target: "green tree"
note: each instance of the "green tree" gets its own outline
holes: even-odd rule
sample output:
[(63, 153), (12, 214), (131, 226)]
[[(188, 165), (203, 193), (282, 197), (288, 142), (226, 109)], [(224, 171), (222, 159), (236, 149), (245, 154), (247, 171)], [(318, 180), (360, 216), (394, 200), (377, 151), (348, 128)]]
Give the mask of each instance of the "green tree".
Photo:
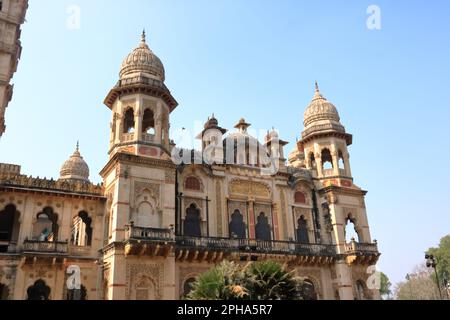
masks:
[(295, 277), (293, 272), (287, 270), (285, 266), (273, 261), (268, 261), (249, 263), (244, 266), (233, 262), (223, 261), (222, 263), (199, 276), (192, 286), (192, 291), (188, 294), (187, 299), (192, 300), (245, 300), (249, 299), (254, 300), (288, 300), (301, 299), (302, 287), (302, 282), (301, 278)]
[(437, 272), (441, 283), (439, 284), (442, 289), (443, 287), (443, 280), (446, 279), (450, 282), (450, 235), (441, 238), (438, 248), (430, 248), (426, 253), (434, 255), (437, 261)]
[(391, 287), (392, 285), (388, 277), (385, 273), (381, 272), (380, 275), (380, 295), (385, 298), (389, 300), (392, 293)]

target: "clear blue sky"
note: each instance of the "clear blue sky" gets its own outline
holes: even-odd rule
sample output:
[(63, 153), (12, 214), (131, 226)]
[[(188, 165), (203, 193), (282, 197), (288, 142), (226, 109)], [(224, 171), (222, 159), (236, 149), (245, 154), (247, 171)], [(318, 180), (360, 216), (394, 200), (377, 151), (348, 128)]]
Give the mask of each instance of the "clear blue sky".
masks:
[[(203, 121), (214, 111), (223, 127), (231, 128), (242, 115), (258, 129), (277, 127), (283, 139), (290, 141), (288, 152), (302, 129), (303, 112), (313, 95), (314, 80), (318, 80), (323, 94), (337, 106), (347, 131), (354, 134), (354, 144), (350, 147), (352, 169), (356, 184), (368, 190), (367, 207), (373, 237), (379, 240), (382, 256), (378, 267), (399, 282), (413, 266), (423, 260), (423, 251), (439, 242), (440, 237), (450, 233), (449, 188), (450, 160), (450, 40), (450, 3), (446, 1), (271, 1), (256, 0), (187, 1), (31, 0), (22, 34), (23, 52), (18, 71), (14, 78), (15, 92), (7, 112), (7, 132), (0, 140), (0, 161), (21, 164), (25, 174), (58, 178), (60, 166), (73, 151), (76, 141), (80, 140), (82, 153), (90, 165), (92, 181), (100, 182), (98, 173), (107, 160), (110, 112), (102, 103), (109, 89), (115, 84), (122, 59), (137, 45), (142, 27), (147, 29), (149, 46), (162, 60), (166, 68), (166, 83), (180, 104), (171, 117), (172, 128), (192, 128), (195, 121)], [(81, 7), (81, 29), (72, 31), (66, 27), (67, 7), (75, 3)], [(368, 30), (366, 9), (373, 3), (381, 8), (382, 30)]]

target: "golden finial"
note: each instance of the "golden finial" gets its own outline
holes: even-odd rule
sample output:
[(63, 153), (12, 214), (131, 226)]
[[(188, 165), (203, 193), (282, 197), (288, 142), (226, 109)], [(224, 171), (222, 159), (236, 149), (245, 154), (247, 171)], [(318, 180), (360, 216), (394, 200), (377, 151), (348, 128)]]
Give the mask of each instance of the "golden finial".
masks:
[(76, 152), (79, 152), (79, 140), (77, 140), (76, 148)]
[(142, 43), (146, 43), (146, 34), (145, 29), (144, 27), (141, 37), (141, 41)]
[(319, 92), (319, 88), (317, 80), (315, 82), (315, 91), (318, 92)]

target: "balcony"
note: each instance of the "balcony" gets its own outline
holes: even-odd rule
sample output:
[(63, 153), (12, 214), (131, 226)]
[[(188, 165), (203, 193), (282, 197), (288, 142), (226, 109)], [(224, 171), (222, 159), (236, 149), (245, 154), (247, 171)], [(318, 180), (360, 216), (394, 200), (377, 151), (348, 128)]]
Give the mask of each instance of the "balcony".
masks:
[(347, 261), (350, 265), (352, 263), (371, 264), (375, 263), (380, 255), (378, 250), (378, 246), (376, 240), (372, 243), (362, 243), (356, 242), (353, 238), (350, 243), (346, 243), (344, 246)]
[(174, 241), (173, 231), (170, 229), (139, 227), (130, 224), (126, 229), (125, 251), (127, 255), (136, 255), (167, 256), (173, 247)]
[(253, 239), (237, 239), (223, 238), (201, 237), (190, 237), (178, 236), (176, 239), (176, 255), (178, 260), (196, 260), (218, 261), (231, 255), (250, 256), (250, 259), (262, 255), (281, 255), (305, 263), (311, 262), (312, 263), (330, 263), (336, 256), (335, 245), (309, 244), (302, 244), (294, 242), (284, 241), (265, 241)]
[(29, 240), (25, 240), (23, 244), (23, 249), (21, 250), (25, 253), (51, 254), (62, 255), (66, 255), (68, 252), (68, 242), (55, 241), (51, 242), (47, 241)]

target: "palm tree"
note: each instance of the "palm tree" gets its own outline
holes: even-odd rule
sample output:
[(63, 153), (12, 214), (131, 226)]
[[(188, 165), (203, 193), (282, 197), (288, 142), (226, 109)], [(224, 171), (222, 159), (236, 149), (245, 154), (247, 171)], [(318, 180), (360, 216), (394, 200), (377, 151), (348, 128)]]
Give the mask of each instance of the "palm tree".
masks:
[(292, 272), (288, 271), (285, 266), (273, 261), (269, 261), (250, 263), (243, 266), (232, 262), (225, 261), (198, 277), (192, 286), (192, 291), (188, 294), (187, 299), (194, 300), (242, 300), (246, 299), (257, 300), (286, 300), (301, 299), (300, 292), (301, 292), (302, 280), (294, 276)]

